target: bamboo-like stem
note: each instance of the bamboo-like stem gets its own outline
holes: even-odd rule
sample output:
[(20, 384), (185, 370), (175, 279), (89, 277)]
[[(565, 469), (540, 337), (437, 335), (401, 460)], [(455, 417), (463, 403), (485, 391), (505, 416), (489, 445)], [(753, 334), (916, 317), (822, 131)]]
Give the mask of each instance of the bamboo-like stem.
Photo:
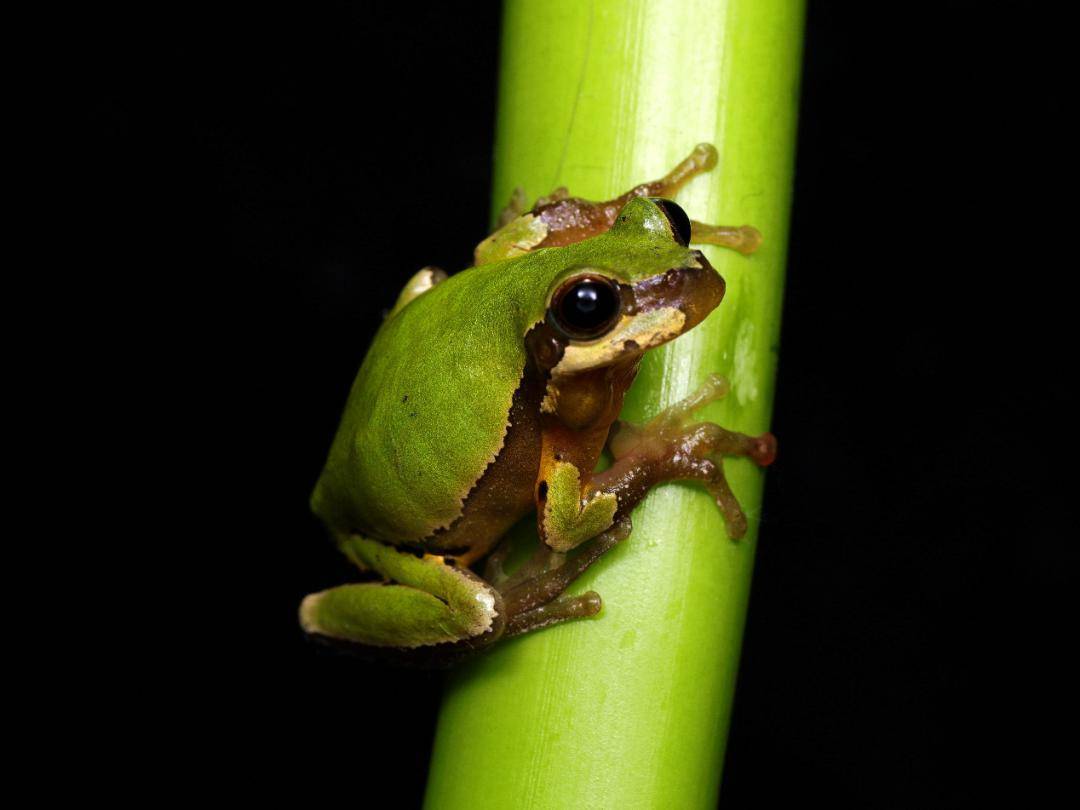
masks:
[[(728, 284), (727, 298), (697, 329), (647, 356), (623, 415), (639, 421), (690, 393), (713, 371), (730, 377), (732, 394), (701, 412), (702, 417), (750, 434), (768, 430), (773, 394), (792, 170), (803, 10), (801, 0), (546, 0), (509, 0), (505, 9), (496, 146), (494, 202), (500, 208), (519, 184), (534, 198), (564, 184), (576, 195), (602, 199), (664, 173), (702, 140), (715, 143), (721, 155), (718, 167), (686, 188), (678, 199), (693, 219), (726, 224), (754, 224), (764, 235), (764, 245), (750, 259), (715, 247), (704, 250)], [(727, 461), (730, 483), (750, 517), (750, 531), (739, 543), (727, 538), (717, 506), (702, 489), (686, 483), (658, 487), (635, 513), (633, 535), (593, 567), (573, 591), (596, 589), (605, 600), (602, 614), (502, 643), (451, 676), (439, 721), (425, 805), (439, 809), (709, 807), (716, 803), (752, 568), (763, 476), (748, 460)]]

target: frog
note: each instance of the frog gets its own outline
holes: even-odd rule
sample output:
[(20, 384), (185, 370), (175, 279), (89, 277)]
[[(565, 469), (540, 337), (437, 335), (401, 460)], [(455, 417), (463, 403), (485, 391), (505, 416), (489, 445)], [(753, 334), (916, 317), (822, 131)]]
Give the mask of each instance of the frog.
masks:
[[(492, 233), (475, 247), (474, 266), (452, 275), (428, 266), (411, 277), (377, 331), (356, 377), (309, 504), (339, 548), (367, 577), (310, 594), (300, 602), (300, 626), (311, 638), (355, 649), (448, 660), (530, 632), (601, 612), (599, 593), (567, 594), (569, 585), (632, 532), (632, 511), (653, 486), (676, 480), (699, 482), (713, 496), (732, 541), (747, 533), (747, 519), (725, 477), (723, 459), (739, 456), (766, 467), (777, 455), (772, 433), (752, 436), (694, 419), (695, 412), (728, 392), (728, 381), (714, 373), (692, 394), (641, 425), (619, 419), (622, 402), (646, 353), (683, 335), (719, 307), (727, 284), (694, 243), (719, 245), (750, 256), (763, 239), (753, 226), (717, 226), (693, 221), (673, 199), (687, 182), (717, 165), (717, 150), (701, 143), (669, 173), (608, 200), (592, 202), (559, 188), (527, 208), (524, 193), (516, 188)], [(537, 548), (519, 567), (507, 572), (508, 531), (531, 513), (536, 515)]]

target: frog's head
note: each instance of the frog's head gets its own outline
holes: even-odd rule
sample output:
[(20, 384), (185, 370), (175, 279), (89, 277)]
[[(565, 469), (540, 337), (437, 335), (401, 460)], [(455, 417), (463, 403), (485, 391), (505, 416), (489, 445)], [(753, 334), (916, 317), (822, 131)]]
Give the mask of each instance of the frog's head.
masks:
[(646, 351), (671, 341), (700, 323), (722, 301), (726, 284), (700, 251), (689, 248), (691, 225), (686, 213), (675, 203), (665, 199), (635, 198), (624, 207), (612, 228), (603, 235), (579, 244), (572, 258), (576, 260), (559, 275), (549, 291), (546, 324), (562, 338), (563, 351), (552, 371), (555, 376), (569, 375), (638, 358)]

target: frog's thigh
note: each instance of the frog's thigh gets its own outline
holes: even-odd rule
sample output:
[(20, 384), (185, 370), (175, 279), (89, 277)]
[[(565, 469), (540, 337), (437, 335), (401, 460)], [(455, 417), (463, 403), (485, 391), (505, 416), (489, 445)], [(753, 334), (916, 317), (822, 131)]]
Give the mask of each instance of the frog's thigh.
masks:
[(501, 597), (496, 591), (469, 571), (455, 568), (432, 556), (417, 557), (379, 542), (351, 534), (339, 542), (344, 553), (363, 567), (372, 569), (390, 579), (392, 583), (365, 583), (344, 585), (306, 596), (300, 608), (301, 625), (306, 632), (370, 646), (408, 648), (465, 640), (490, 633), (493, 638), (501, 633), (505, 623)]

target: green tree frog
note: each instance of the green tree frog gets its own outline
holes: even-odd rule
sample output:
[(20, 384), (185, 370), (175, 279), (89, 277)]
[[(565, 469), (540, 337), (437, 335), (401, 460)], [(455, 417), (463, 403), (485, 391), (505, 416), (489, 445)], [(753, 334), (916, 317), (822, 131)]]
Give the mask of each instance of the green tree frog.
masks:
[[(310, 504), (346, 556), (373, 579), (307, 595), (300, 607), (300, 625), (311, 635), (346, 644), (423, 653), (474, 650), (499, 640), (600, 611), (601, 601), (595, 591), (572, 596), (562, 593), (587, 567), (631, 532), (630, 512), (653, 485), (670, 480), (698, 480), (714, 496), (732, 539), (746, 532), (746, 520), (722, 473), (722, 456), (745, 456), (764, 466), (776, 455), (772, 434), (751, 437), (693, 419), (693, 412), (726, 392), (727, 382), (713, 374), (696, 393), (641, 426), (617, 420), (621, 404), (645, 353), (695, 327), (722, 301), (726, 283), (692, 243), (719, 244), (749, 255), (761, 241), (754, 227), (709, 226), (690, 219), (670, 198), (692, 177), (716, 165), (716, 149), (704, 143), (667, 175), (602, 203), (571, 197), (561, 187), (526, 211), (522, 193), (516, 191), (496, 230), (475, 249), (475, 266), (452, 276), (428, 267), (411, 278), (380, 328), (359, 370)], [(510, 576), (503, 572), (506, 530), (535, 510), (541, 547)], [(613, 460), (606, 470), (595, 472), (605, 447)], [(483, 578), (471, 569), (485, 557), (487, 562)]]

